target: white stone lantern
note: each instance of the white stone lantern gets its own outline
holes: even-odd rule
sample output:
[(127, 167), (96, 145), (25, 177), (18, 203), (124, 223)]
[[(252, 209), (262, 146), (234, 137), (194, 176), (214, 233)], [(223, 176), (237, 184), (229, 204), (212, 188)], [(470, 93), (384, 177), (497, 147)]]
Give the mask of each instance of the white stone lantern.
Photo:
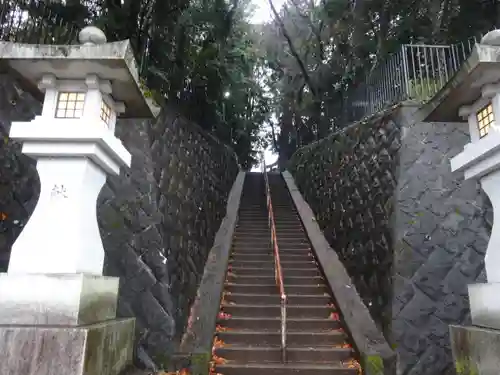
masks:
[[(494, 82), (479, 82), (476, 86), (480, 95), (474, 102), (459, 107), (459, 116), (468, 120), (471, 142), (465, 146), (463, 151), (451, 159), (451, 167), (453, 171), (462, 171), (466, 179), (477, 179), (490, 200), (493, 208), (494, 218), (493, 226), (485, 257), (485, 264), (488, 283), (469, 285), (469, 297), (473, 324), (500, 329), (500, 280), (500, 124), (500, 78), (490, 74), (489, 78), (494, 77)], [(496, 42), (499, 32), (495, 31), (486, 35), (481, 43), (489, 42), (488, 46), (495, 49), (499, 52)], [(500, 65), (495, 67), (500, 71)]]
[[(104, 251), (99, 231), (96, 212), (97, 199), (108, 175), (116, 175), (131, 165), (131, 155), (114, 133), (117, 117), (152, 118), (153, 110), (140, 89), (136, 65), (129, 41), (107, 43), (103, 32), (93, 26), (80, 31), (80, 45), (65, 46), (33, 45), (0, 42), (0, 57), (26, 88), (44, 93), (42, 113), (29, 122), (12, 122), (10, 137), (22, 143), (22, 152), (35, 160), (41, 184), (40, 196), (32, 216), (12, 247), (8, 272), (0, 275), (0, 374), (5, 375), (116, 375), (130, 362), (133, 348), (134, 319), (116, 319), (118, 278), (103, 276)], [(59, 341), (60, 351), (53, 350), (46, 356), (49, 339)], [(25, 357), (15, 357), (22, 351)], [(40, 362), (31, 360), (38, 357)]]

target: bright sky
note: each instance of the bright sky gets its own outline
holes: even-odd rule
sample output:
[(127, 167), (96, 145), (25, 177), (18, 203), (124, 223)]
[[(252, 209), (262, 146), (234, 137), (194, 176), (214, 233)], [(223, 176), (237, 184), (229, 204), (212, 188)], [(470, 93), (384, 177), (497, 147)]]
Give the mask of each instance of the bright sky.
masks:
[[(251, 22), (255, 24), (263, 23), (271, 21), (273, 17), (271, 9), (268, 0), (252, 0), (252, 4), (255, 8), (254, 14), (251, 18)], [(278, 159), (278, 155), (272, 152), (268, 148), (264, 153), (266, 164), (269, 165), (273, 163)], [(277, 10), (279, 10), (283, 4), (285, 0), (272, 0), (274, 5)], [(260, 167), (254, 167), (253, 170), (260, 171)]]
[[(253, 16), (251, 19), (252, 23), (262, 23), (270, 21), (272, 19), (272, 15), (268, 0), (252, 0), (252, 4), (256, 8)], [(285, 0), (273, 0), (273, 3), (276, 9), (279, 10), (283, 4)]]

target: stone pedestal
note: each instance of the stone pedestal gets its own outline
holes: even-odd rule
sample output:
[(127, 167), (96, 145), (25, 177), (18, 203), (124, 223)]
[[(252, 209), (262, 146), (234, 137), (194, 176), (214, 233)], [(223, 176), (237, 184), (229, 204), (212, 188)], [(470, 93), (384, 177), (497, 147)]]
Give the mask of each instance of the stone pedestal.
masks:
[(451, 344), (456, 370), (458, 375), (498, 375), (500, 372), (500, 331), (485, 328), (475, 327), (469, 327), (450, 325), (450, 332)]
[(21, 275), (0, 273), (0, 324), (31, 325), (76, 326), (90, 324), (116, 318), (116, 314), (119, 283), (119, 278), (79, 274), (56, 275), (52, 274), (29, 274)]
[(109, 321), (89, 325), (74, 327), (28, 326), (0, 325), (0, 374), (5, 375), (119, 375), (132, 361), (135, 324), (135, 319), (116, 319)]
[(135, 325), (135, 319), (116, 319), (116, 314), (119, 283), (118, 278), (80, 274), (67, 274), (63, 275), (49, 274), (0, 274), (0, 375), (117, 375), (132, 363)]

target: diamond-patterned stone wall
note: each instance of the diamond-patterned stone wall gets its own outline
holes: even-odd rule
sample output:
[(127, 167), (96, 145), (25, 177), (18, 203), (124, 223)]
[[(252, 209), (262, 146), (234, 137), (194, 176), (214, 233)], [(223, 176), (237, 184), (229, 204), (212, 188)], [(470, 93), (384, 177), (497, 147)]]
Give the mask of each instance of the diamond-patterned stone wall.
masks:
[[(238, 172), (238, 163), (233, 152), (197, 126), (177, 116), (173, 110), (165, 110), (156, 121), (118, 121), (117, 134), (132, 154), (132, 168), (115, 177), (109, 177), (99, 197), (98, 206), (98, 219), (106, 253), (105, 274), (120, 277), (119, 317), (137, 317), (137, 361), (150, 368), (162, 367), (179, 342), (187, 322), (190, 307), (203, 273), (204, 265), (216, 233), (225, 214), (227, 197)], [(40, 109), (40, 104), (29, 95), (20, 91), (8, 76), (0, 76), (0, 212), (0, 271), (6, 271), (10, 248), (34, 208), (38, 197), (39, 183), (34, 164), (29, 158), (21, 154), (19, 145), (7, 138), (11, 121), (30, 120)]]
[(319, 223), (332, 247), (338, 252), (361, 296), (369, 308), (372, 315), (394, 346), (398, 354), (398, 374), (417, 375), (454, 374), (448, 328), (449, 324), (466, 324), (470, 322), (467, 289), (467, 284), (484, 280), (484, 255), (491, 226), (491, 205), (475, 181), (464, 181), (461, 173), (451, 173), (449, 159), (461, 151), (468, 139), (467, 124), (406, 123), (403, 116), (390, 113), (366, 123), (357, 124), (297, 152), (290, 161), (290, 169), (302, 193), (316, 214)]
[(382, 327), (388, 327), (390, 323), (390, 301), (392, 256), (390, 220), (393, 210), (393, 198), (397, 180), (398, 153), (400, 146), (400, 129), (391, 119), (385, 119), (373, 124), (362, 124), (348, 128), (325, 139), (298, 151), (290, 162), (290, 169), (302, 194), (316, 214), (316, 218), (328, 241), (337, 252), (348, 270), (359, 293), (369, 309), (375, 321)]

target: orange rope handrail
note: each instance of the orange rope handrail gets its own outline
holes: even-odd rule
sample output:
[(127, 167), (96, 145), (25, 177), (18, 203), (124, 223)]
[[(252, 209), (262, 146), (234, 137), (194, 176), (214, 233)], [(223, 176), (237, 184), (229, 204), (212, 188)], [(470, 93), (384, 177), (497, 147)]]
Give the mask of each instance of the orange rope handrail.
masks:
[(275, 279), (279, 289), (281, 304), (281, 338), (282, 360), (284, 364), (286, 361), (286, 323), (287, 311), (286, 313), (287, 297), (285, 290), (283, 280), (283, 275), (281, 265), (276, 229), (274, 214), (267, 172), (264, 158), (262, 154), (263, 172), (264, 176), (266, 193), (268, 214), (268, 224), (271, 229), (271, 241), (273, 248), (275, 264)]

